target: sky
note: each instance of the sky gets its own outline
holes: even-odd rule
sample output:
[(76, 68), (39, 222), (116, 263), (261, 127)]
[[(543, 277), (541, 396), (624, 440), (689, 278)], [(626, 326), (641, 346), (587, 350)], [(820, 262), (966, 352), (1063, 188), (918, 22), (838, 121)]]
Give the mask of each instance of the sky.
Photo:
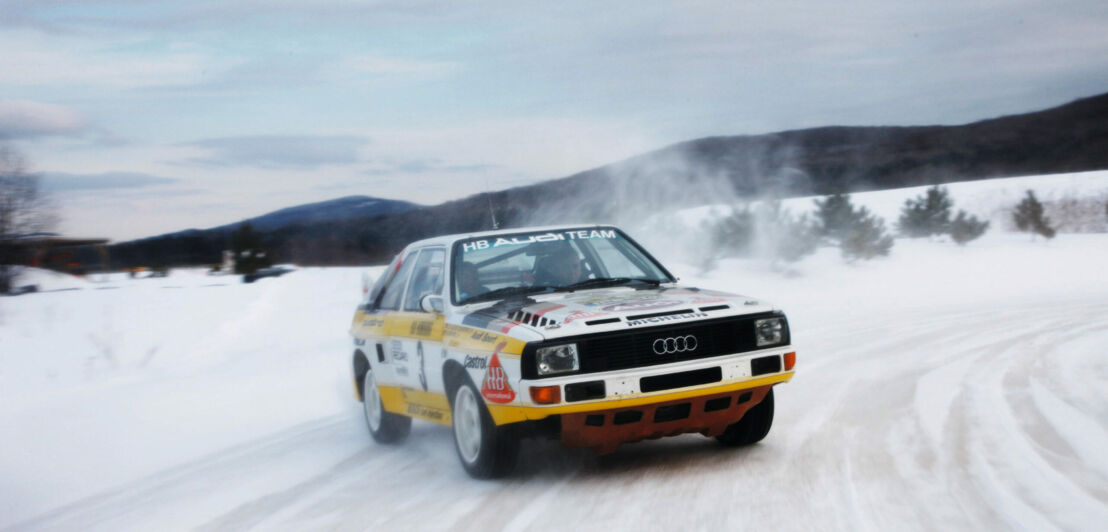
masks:
[(1047, 108), (1108, 91), (1108, 3), (1101, 1), (943, 1), (896, 3), (886, 1), (552, 2), (507, 1), (427, 2), (416, 0), (369, 2), (269, 0), (167, 2), (145, 1), (0, 0), (0, 142), (19, 151), (57, 205), (61, 234), (121, 240), (229, 223), (289, 206), (355, 194), (430, 204), (568, 175), (678, 142), (706, 136), (753, 134), (817, 126), (955, 124)]

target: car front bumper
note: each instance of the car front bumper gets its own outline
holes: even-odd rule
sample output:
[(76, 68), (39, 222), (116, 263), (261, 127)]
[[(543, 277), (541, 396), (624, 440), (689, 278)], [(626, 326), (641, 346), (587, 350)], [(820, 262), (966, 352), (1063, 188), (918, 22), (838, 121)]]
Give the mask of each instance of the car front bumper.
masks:
[[(677, 402), (695, 400), (699, 405), (711, 399), (732, 394), (735, 408), (742, 403), (737, 400), (742, 392), (764, 389), (791, 380), (794, 373), (792, 368), (785, 369), (785, 354), (794, 352), (790, 345), (751, 353), (744, 353), (680, 363), (652, 366), (617, 372), (520, 381), (518, 389), (523, 402), (509, 405), (488, 405), (494, 421), (499, 425), (516, 422), (541, 420), (553, 415), (560, 415), (564, 423), (578, 415), (600, 415), (611, 417), (618, 411), (635, 408), (641, 409), (645, 420), (648, 413), (644, 408), (649, 407), (651, 413), (658, 407)], [(562, 401), (556, 404), (542, 405), (529, 402), (529, 389), (533, 386), (553, 386), (560, 386)], [(603, 383), (603, 396), (567, 401), (567, 388), (590, 383)], [(686, 432), (703, 430), (698, 423), (691, 422)], [(761, 401), (760, 397), (749, 401), (751, 407)], [(607, 430), (618, 426), (605, 423), (603, 427)], [(693, 375), (691, 384), (683, 380)], [(651, 389), (660, 383), (663, 389)], [(740, 412), (731, 423), (742, 417)]]

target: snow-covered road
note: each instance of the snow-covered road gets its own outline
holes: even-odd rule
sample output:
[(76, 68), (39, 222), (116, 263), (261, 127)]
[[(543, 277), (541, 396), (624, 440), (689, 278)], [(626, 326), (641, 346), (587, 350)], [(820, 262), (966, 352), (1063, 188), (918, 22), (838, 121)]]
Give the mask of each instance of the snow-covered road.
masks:
[[(482, 482), (469, 479), (456, 462), (449, 429), (417, 421), (405, 444), (388, 447), (370, 442), (356, 403), (350, 398), (329, 415), (305, 416), (305, 420), (239, 443), (9, 525), (15, 530), (284, 529), (364, 530), (368, 529), (519, 530), (535, 528), (584, 529), (719, 529), (974, 529), (1097, 530), (1108, 521), (1108, 398), (1104, 388), (1108, 374), (1108, 291), (1102, 282), (1079, 294), (1044, 291), (1004, 306), (1004, 293), (992, 301), (893, 305), (877, 302), (856, 312), (833, 313), (815, 304), (792, 313), (800, 353), (797, 378), (777, 389), (777, 418), (769, 438), (752, 448), (726, 450), (707, 438), (691, 435), (625, 446), (614, 455), (599, 457), (544, 441), (530, 441), (524, 448), (518, 473), (505, 481)], [(254, 293), (264, 298), (298, 297), (302, 290), (273, 283)], [(280, 283), (316, 283), (325, 270), (293, 274)], [(341, 365), (344, 354), (323, 357)], [(812, 297), (796, 290), (785, 299)]]
[[(349, 322), (360, 295), (361, 268), (310, 268), (252, 284), (182, 269), (163, 279), (129, 279), (119, 275), (82, 280), (38, 272), (31, 277), (45, 292), (0, 300), (0, 530), (444, 530), (807, 529), (836, 530), (1105, 530), (1108, 510), (1108, 234), (1061, 234), (1049, 241), (1003, 232), (1005, 210), (1030, 187), (1046, 197), (1107, 197), (1108, 171), (952, 184), (957, 204), (993, 220), (993, 231), (963, 248), (942, 240), (898, 240), (890, 257), (848, 265), (829, 247), (782, 271), (757, 260), (721, 260), (708, 271), (695, 258), (704, 254), (699, 224), (712, 208), (693, 209), (631, 231), (688, 284), (765, 298), (787, 311), (798, 356), (797, 377), (776, 389), (776, 420), (768, 438), (751, 448), (727, 449), (697, 434), (627, 445), (607, 457), (545, 441), (526, 441), (517, 474), (503, 481), (472, 481), (457, 462), (450, 429), (418, 421), (402, 446), (376, 446), (369, 437), (351, 386)], [(859, 203), (889, 218), (915, 189), (855, 194)]]

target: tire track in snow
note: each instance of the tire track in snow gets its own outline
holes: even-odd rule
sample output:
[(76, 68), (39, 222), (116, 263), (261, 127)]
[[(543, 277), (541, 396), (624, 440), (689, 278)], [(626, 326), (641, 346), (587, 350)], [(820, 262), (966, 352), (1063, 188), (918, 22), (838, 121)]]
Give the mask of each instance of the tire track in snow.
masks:
[[(599, 457), (546, 442), (525, 442), (520, 473), (502, 482), (471, 481), (456, 463), (449, 428), (416, 423), (411, 439), (401, 446), (373, 445), (355, 413), (298, 426), (57, 510), (15, 529), (152, 529), (164, 524), (211, 529), (387, 529), (491, 530), (534, 527), (608, 529), (639, 523), (654, 528), (723, 528), (830, 529), (1051, 527), (1080, 528), (1106, 512), (1101, 465), (1076, 480), (1083, 445), (1067, 434), (1042, 421), (1070, 404), (1024, 369), (1066, 362), (1060, 347), (1067, 335), (1103, 334), (1108, 325), (1080, 319), (1108, 315), (1108, 303), (1090, 300), (986, 312), (907, 310), (882, 318), (880, 331), (863, 318), (839, 320), (806, 333), (798, 377), (778, 390), (776, 425), (764, 443), (745, 449), (722, 449), (710, 440), (694, 435), (624, 446), (614, 455)], [(1104, 430), (1103, 420), (1069, 412)]]
[[(1085, 469), (1072, 450), (1081, 442), (1072, 443), (1052, 428), (1046, 415), (1036, 405), (1032, 397), (1031, 375), (1038, 362), (1047, 359), (1064, 362), (1064, 355), (1055, 348), (1065, 338), (1075, 333), (1086, 334), (1108, 330), (1108, 325), (1096, 322), (1075, 327), (1064, 327), (1066, 323), (1082, 323), (1074, 318), (1108, 315), (1108, 306), (1102, 304), (1074, 305), (1068, 316), (1036, 322), (1026, 327), (1023, 334), (996, 344), (978, 365), (969, 372), (962, 387), (963, 408), (954, 414), (959, 417), (962, 429), (954, 443), (964, 448), (970, 462), (967, 467), (977, 474), (971, 479), (976, 492), (990, 495), (979, 499), (1010, 526), (1041, 528), (1094, 529), (1108, 520), (1108, 507), (1100, 489), (1089, 490), (1083, 487), (1072, 465)], [(1106, 480), (1102, 476), (1098, 483), (1102, 489)], [(1050, 447), (1043, 441), (1056, 443)]]

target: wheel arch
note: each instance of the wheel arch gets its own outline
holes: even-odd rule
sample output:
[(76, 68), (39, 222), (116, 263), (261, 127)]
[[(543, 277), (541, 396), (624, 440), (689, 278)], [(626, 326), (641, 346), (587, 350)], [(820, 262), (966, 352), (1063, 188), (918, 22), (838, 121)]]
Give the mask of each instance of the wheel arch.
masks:
[(355, 382), (356, 394), (359, 401), (364, 401), (364, 379), (366, 374), (370, 368), (370, 364), (368, 359), (364, 353), (359, 349), (354, 351), (352, 361), (353, 376)]
[(459, 386), (469, 377), (462, 364), (455, 360), (447, 360), (443, 365), (443, 370), (442, 370), (444, 389), (449, 402), (453, 405), (454, 396)]

